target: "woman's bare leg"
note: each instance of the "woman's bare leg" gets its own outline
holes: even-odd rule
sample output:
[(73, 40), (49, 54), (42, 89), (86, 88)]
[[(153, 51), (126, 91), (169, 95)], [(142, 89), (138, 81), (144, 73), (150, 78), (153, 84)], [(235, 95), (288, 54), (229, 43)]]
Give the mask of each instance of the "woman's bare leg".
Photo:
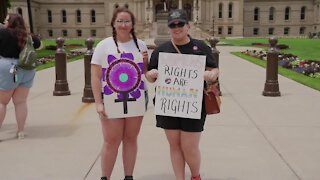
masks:
[(123, 155), (122, 153), (123, 159), (123, 164), (125, 176), (132, 176), (133, 174), (135, 164), (137, 155), (138, 148), (138, 144), (137, 142), (138, 136), (142, 122), (143, 116), (138, 116), (140, 117), (134, 117), (126, 118), (124, 127), (123, 142)]
[(27, 88), (19, 87), (15, 89), (12, 96), (12, 100), (14, 104), (15, 109), (15, 113), (17, 124), (17, 132), (23, 132), (25, 125), (28, 112), (27, 103), (27, 99), (29, 92), (30, 88)]
[(5, 90), (0, 90), (0, 128), (1, 128), (3, 121), (4, 121), (7, 109), (7, 105), (10, 101), (11, 98), (14, 91), (15, 90), (9, 90), (3, 91)]
[(201, 156), (199, 146), (201, 134), (201, 132), (181, 132), (181, 145), (185, 160), (189, 167), (193, 178), (199, 175), (200, 173)]
[(102, 121), (101, 119), (102, 129), (104, 141), (101, 154), (101, 161), (102, 177), (105, 176), (110, 180), (110, 177), (112, 173), (117, 157), (118, 151), (118, 149), (123, 137), (124, 125), (124, 119), (103, 119)]
[(170, 146), (170, 150), (171, 160), (173, 168), (176, 178), (176, 180), (185, 180), (185, 160), (182, 149), (181, 148), (181, 138), (180, 140), (181, 135), (181, 131), (179, 130), (165, 130), (165, 133)]

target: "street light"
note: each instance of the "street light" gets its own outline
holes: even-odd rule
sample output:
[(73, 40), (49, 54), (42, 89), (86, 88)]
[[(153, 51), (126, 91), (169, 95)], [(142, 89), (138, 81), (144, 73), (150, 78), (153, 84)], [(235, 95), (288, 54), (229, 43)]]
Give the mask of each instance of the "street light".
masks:
[(30, 32), (33, 33), (33, 24), (32, 17), (31, 4), (30, 0), (27, 0), (28, 12), (29, 24), (30, 28)]
[(3, 0), (1, 1), (0, 2), (0, 24), (3, 22), (6, 17), (7, 13), (7, 8), (8, 2), (4, 0)]

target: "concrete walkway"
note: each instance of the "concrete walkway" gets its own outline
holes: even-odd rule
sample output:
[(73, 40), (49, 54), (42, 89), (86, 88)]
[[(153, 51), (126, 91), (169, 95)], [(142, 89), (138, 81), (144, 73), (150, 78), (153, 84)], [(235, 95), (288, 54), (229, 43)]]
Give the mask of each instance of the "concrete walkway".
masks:
[[(265, 69), (229, 54), (230, 51), (238, 51), (242, 48), (232, 47), (217, 47), (221, 51), (220, 60), (220, 79), (222, 94), (222, 110), (220, 114), (208, 117), (201, 142), (202, 160), (201, 174), (204, 180), (320, 180), (320, 92), (314, 90), (279, 75), (280, 91), (282, 95), (278, 97), (266, 97), (262, 96), (265, 80)], [(86, 104), (81, 102), (84, 85), (84, 72), (83, 61), (77, 61), (68, 64), (68, 81), (71, 95), (59, 97), (52, 95), (55, 81), (55, 69), (53, 68), (38, 72), (29, 99), (29, 114), (25, 131), (28, 136), (22, 140), (15, 139), (15, 121), (13, 104), (9, 105), (5, 121), (0, 131), (0, 180), (82, 180), (98, 180), (100, 176), (100, 151), (102, 143), (100, 124), (96, 113), (94, 104)], [(149, 109), (145, 116), (139, 139), (139, 152), (134, 176), (138, 180), (174, 180), (169, 153), (169, 148), (162, 130), (155, 127), (155, 119), (153, 106), (150, 102)], [(123, 179), (121, 152), (119, 152), (112, 179), (117, 180)], [(153, 85), (149, 84), (150, 92), (150, 97), (153, 97)]]

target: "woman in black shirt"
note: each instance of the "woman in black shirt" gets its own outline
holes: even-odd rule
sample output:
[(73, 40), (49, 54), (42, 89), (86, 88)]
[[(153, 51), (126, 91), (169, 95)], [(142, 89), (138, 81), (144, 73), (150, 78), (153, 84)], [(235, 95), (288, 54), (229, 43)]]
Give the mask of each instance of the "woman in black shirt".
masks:
[[(201, 162), (199, 146), (201, 133), (205, 122), (206, 114), (204, 106), (204, 102), (202, 99), (201, 116), (199, 119), (193, 119), (160, 115), (156, 115), (156, 119), (157, 121), (156, 126), (164, 129), (170, 148), (171, 160), (176, 178), (176, 180), (185, 180), (185, 162), (189, 167), (192, 175), (191, 180), (201, 180), (200, 173), (200, 160)], [(206, 58), (206, 69), (204, 73), (204, 81), (214, 81), (218, 78), (217, 60), (212, 56), (211, 48), (201, 41), (200, 40), (192, 39), (188, 34), (189, 25), (186, 12), (182, 10), (174, 10), (169, 13), (168, 20), (168, 25), (171, 36), (171, 40), (161, 45), (152, 53), (146, 76), (149, 82), (155, 82), (158, 76), (158, 70), (159, 52), (174, 53), (200, 55), (204, 55)], [(173, 47), (175, 43), (176, 47)]]
[[(25, 25), (23, 18), (18, 14), (9, 14), (5, 19), (4, 24), (4, 28), (0, 28), (0, 129), (5, 117), (7, 105), (12, 98), (15, 108), (15, 112), (17, 123), (17, 133), (16, 131), (17, 138), (21, 139), (24, 138), (24, 132), (23, 132), (27, 115), (27, 98), (34, 79), (35, 74), (35, 70), (25, 70), (17, 67), (16, 65), (18, 61), (20, 52), (24, 48), (28, 34)], [(38, 38), (38, 43), (33, 43), (37, 45), (37, 46), (34, 45), (35, 48), (39, 48), (40, 42)]]

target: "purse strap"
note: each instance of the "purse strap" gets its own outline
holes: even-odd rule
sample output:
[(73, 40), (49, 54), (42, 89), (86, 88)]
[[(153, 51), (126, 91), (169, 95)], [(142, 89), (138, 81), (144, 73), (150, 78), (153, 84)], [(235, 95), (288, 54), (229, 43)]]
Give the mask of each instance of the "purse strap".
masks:
[(178, 53), (181, 54), (181, 52), (173, 41), (172, 39), (171, 41), (173, 46)]
[[(171, 41), (173, 46), (178, 53), (181, 54), (181, 52), (173, 41), (172, 39)], [(203, 89), (205, 90), (203, 90), (206, 95), (210, 94), (208, 93), (211, 92), (207, 87), (207, 90)], [(206, 81), (206, 83), (207, 83), (207, 82)]]

